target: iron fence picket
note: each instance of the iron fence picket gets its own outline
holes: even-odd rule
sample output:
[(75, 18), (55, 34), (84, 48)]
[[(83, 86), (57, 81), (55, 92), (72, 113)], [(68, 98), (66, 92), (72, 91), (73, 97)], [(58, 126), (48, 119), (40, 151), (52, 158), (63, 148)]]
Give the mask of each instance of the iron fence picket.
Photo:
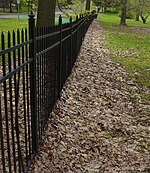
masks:
[(3, 123), (2, 111), (1, 98), (1, 94), (0, 96), (0, 131), (1, 145), (1, 156), (2, 170), (4, 173), (6, 172), (6, 168), (5, 157), (5, 153), (4, 150), (5, 152), (4, 147), (4, 137), (3, 128), (2, 121)]
[[(27, 120), (26, 113), (27, 115), (26, 110), (26, 96), (25, 91), (26, 93), (25, 82), (25, 68), (23, 68), (22, 71), (22, 78), (23, 92), (23, 110), (24, 124), (24, 134), (25, 132), (24, 136), (25, 140), (24, 139), (25, 143), (26, 161), (26, 167), (28, 167), (28, 146), (27, 142), (28, 144), (27, 139)], [(24, 45), (22, 48), (22, 63), (23, 65), (25, 61), (24, 52)], [(24, 31), (22, 28), (21, 33), (21, 42), (24, 42)]]
[[(12, 86), (12, 77), (10, 77), (9, 80), (9, 94), (10, 104), (9, 102), (10, 108), (11, 124), (11, 128), (12, 144), (12, 150), (13, 150), (12, 152), (13, 156), (14, 172), (16, 173), (16, 158), (15, 143), (15, 137), (14, 130), (14, 126), (13, 115), (14, 117), (13, 108), (13, 104), (12, 93), (13, 95)], [(11, 54), (9, 51), (8, 56), (8, 63), (9, 73), (11, 73), (12, 69)], [(7, 38), (8, 42), (8, 48), (12, 47), (11, 46), (11, 35), (9, 31), (8, 32), (8, 40)]]
[[(29, 83), (29, 67), (27, 64), (25, 68), (26, 72), (26, 76), (25, 74), (26, 78), (26, 95), (27, 99), (26, 97), (27, 109), (26, 107), (27, 111), (27, 116), (28, 132), (28, 150), (29, 148), (28, 160), (31, 160), (31, 152), (32, 154), (31, 149), (32, 151), (31, 142), (31, 133), (30, 118), (30, 105), (29, 101), (30, 103), (30, 99), (29, 88), (30, 88)], [(27, 44), (25, 47), (25, 58), (26, 56), (25, 60), (28, 61), (29, 59), (29, 47)], [(26, 28), (25, 30), (25, 41), (29, 40), (28, 39), (28, 32)]]

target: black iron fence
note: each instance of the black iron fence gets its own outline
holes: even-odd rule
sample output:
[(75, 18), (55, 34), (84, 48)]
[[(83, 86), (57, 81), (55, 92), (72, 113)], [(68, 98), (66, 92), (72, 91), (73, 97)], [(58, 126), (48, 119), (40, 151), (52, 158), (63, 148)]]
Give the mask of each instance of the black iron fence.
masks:
[(37, 150), (41, 138), (47, 126), (53, 107), (60, 96), (63, 85), (70, 74), (86, 32), (91, 23), (96, 16), (92, 14), (88, 16), (84, 15), (77, 16), (74, 22), (70, 17), (70, 23), (62, 24), (62, 19), (60, 15), (59, 20), (59, 25), (51, 27), (36, 28), (34, 16), (32, 13), (29, 17), (29, 29), (18, 30), (15, 32), (5, 34), (1, 33), (0, 67), (0, 172), (9, 173), (28, 172), (28, 169)]

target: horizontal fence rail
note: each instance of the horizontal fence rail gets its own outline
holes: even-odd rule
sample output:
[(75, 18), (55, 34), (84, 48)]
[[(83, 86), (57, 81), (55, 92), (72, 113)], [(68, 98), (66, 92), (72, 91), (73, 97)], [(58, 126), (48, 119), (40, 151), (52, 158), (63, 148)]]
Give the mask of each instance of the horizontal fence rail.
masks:
[(86, 32), (93, 20), (97, 16), (92, 14), (88, 15), (83, 15), (77, 16), (74, 22), (70, 16), (70, 23), (62, 24), (62, 16), (59, 17), (59, 24), (55, 26), (36, 28), (34, 16), (31, 12), (29, 16), (29, 28), (6, 33), (2, 32), (1, 37), (0, 64), (0, 172), (7, 173), (26, 173), (28, 170), (35, 155), (42, 136), (46, 129), (48, 124), (48, 119), (49, 119), (53, 108), (56, 102), (60, 97), (63, 86), (66, 80), (70, 74), (78, 54)]

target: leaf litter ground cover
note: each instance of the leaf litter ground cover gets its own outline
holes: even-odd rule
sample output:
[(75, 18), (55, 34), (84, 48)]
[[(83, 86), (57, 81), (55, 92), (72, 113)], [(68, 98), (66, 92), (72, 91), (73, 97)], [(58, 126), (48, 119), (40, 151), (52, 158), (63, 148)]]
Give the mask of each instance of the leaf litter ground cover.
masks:
[(150, 106), (141, 100), (139, 87), (128, 78), (128, 75), (123, 66), (122, 66), (109, 57), (110, 53), (105, 44), (105, 37), (102, 33), (103, 30), (97, 21), (94, 21), (87, 33), (77, 60), (70, 76), (64, 86), (60, 101), (56, 105), (49, 122), (48, 128), (42, 141), (29, 173), (34, 173), (115, 173), (135, 173), (139, 172), (150, 173), (150, 121), (149, 110)]

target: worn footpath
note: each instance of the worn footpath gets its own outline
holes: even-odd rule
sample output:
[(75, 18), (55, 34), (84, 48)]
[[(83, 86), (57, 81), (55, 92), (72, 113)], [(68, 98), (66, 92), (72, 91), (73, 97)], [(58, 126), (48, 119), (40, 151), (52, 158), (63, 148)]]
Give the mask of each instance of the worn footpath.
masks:
[(149, 105), (143, 102), (140, 98), (140, 94), (138, 86), (132, 82), (132, 79), (129, 79), (124, 67), (117, 63), (110, 57), (109, 50), (105, 44), (105, 37), (103, 33), (103, 30), (97, 21), (94, 21), (87, 33), (71, 75), (66, 82), (61, 97), (56, 106), (53, 112), (49, 122), (48, 128), (44, 136), (37, 154), (29, 172), (32, 173), (131, 173), (140, 173), (150, 173), (150, 126)]

